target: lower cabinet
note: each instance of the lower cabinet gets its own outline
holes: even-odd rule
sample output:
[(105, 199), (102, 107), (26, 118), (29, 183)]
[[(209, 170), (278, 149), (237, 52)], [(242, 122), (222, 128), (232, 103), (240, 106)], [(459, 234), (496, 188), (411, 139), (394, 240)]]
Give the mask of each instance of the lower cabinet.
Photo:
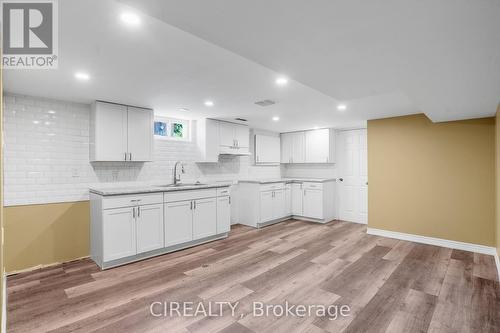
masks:
[(315, 189), (303, 189), (303, 214), (301, 215), (308, 217), (318, 219), (323, 219), (323, 191)]
[(231, 197), (229, 196), (217, 197), (217, 234), (228, 232), (230, 231), (231, 219)]
[(260, 222), (262, 223), (270, 221), (281, 218), (287, 216), (286, 212), (285, 193), (284, 189), (277, 189), (279, 190), (268, 191), (264, 191), (260, 193)]
[(292, 215), (292, 192), (291, 190), (292, 186), (291, 184), (287, 184), (286, 183), (284, 192), (285, 210), (285, 215), (287, 216)]
[(163, 204), (154, 204), (152, 205), (141, 205), (133, 207), (117, 208), (104, 210), (103, 215), (103, 261), (109, 261), (142, 253), (158, 249), (164, 247), (163, 228)]
[(302, 184), (297, 183), (293, 183), (291, 186), (291, 215), (302, 216), (303, 214), (303, 197)]
[(164, 235), (163, 212), (163, 204), (155, 204), (149, 205), (135, 207), (136, 223), (137, 254), (146, 252), (162, 248), (164, 245)]
[(216, 198), (209, 198), (205, 199), (199, 199), (194, 201), (193, 208), (193, 238), (198, 239), (215, 235), (217, 234), (217, 207)]
[(120, 208), (104, 210), (103, 214), (102, 229), (102, 236), (103, 240), (102, 245), (102, 255), (104, 261), (109, 261), (129, 256), (136, 255), (136, 229), (134, 211), (135, 207), (127, 207), (125, 208)]
[(176, 245), (193, 246), (207, 237), (216, 236), (222, 237), (230, 231), (231, 209), (231, 200), (229, 194), (229, 187), (221, 187), (196, 190), (176, 191), (152, 193), (113, 195), (105, 196), (94, 193), (90, 193), (91, 219), (90, 231), (91, 258), (103, 269), (158, 254), (165, 253), (172, 250), (167, 248)]
[(188, 201), (184, 201), (168, 203), (165, 204), (165, 217), (164, 221), (165, 227), (165, 245), (166, 247), (186, 242), (193, 241), (193, 231), (192, 214), (193, 200)]

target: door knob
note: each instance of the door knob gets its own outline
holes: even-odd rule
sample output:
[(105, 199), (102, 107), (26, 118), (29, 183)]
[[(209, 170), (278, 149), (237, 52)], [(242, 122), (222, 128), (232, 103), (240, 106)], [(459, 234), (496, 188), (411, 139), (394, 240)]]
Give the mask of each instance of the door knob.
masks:
[(344, 178), (339, 178), (339, 182), (340, 180), (342, 183), (343, 179)]

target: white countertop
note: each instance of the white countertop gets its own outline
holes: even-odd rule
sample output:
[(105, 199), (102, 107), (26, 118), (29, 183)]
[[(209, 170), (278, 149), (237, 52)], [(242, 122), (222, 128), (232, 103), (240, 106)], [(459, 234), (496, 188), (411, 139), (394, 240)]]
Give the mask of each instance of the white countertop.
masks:
[(237, 182), (246, 183), (256, 183), (260, 184), (275, 183), (291, 183), (296, 182), (294, 183), (307, 182), (317, 182), (321, 183), (333, 181), (337, 181), (336, 180), (335, 178), (278, 178), (274, 179), (248, 179), (240, 180)]
[(122, 186), (118, 185), (113, 187), (114, 186), (94, 187), (90, 188), (89, 191), (96, 194), (106, 196), (116, 195), (135, 194), (143, 193), (166, 192), (188, 190), (201, 189), (214, 188), (227, 187), (233, 184), (233, 182), (219, 182), (215, 183), (204, 183), (196, 185), (190, 185), (174, 187), (172, 185), (171, 187), (163, 185), (134, 185)]

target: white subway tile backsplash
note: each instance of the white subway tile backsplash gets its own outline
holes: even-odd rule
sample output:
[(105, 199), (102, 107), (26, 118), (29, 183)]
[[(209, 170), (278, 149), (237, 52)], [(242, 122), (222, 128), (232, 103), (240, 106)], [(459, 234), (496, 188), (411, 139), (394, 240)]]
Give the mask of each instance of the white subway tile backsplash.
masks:
[(163, 184), (172, 182), (172, 172), (175, 162), (179, 160), (185, 163), (185, 174), (181, 176), (187, 181), (208, 181), (231, 180), (250, 177), (261, 178), (280, 178), (281, 171), (279, 166), (265, 167), (252, 165), (252, 157), (248, 156), (237, 157), (221, 156), (219, 163), (201, 164), (194, 163), (198, 154), (196, 143), (167, 140), (155, 140), (154, 155), (154, 162), (142, 163), (112, 162), (101, 162), (89, 163), (89, 121), (90, 105), (6, 93), (4, 99), (4, 203), (7, 206), (88, 200), (88, 188), (97, 183), (144, 183)]

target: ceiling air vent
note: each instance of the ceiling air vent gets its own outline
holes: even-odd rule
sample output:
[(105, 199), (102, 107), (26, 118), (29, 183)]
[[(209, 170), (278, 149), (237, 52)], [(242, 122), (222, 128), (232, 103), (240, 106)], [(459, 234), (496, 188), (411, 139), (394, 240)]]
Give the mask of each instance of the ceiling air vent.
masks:
[(254, 103), (257, 105), (258, 105), (262, 107), (270, 106), (271, 105), (276, 104), (276, 102), (271, 100), (261, 100), (263, 101), (258, 101)]
[(247, 122), (247, 119), (239, 118), (235, 118), (235, 120), (245, 122)]

